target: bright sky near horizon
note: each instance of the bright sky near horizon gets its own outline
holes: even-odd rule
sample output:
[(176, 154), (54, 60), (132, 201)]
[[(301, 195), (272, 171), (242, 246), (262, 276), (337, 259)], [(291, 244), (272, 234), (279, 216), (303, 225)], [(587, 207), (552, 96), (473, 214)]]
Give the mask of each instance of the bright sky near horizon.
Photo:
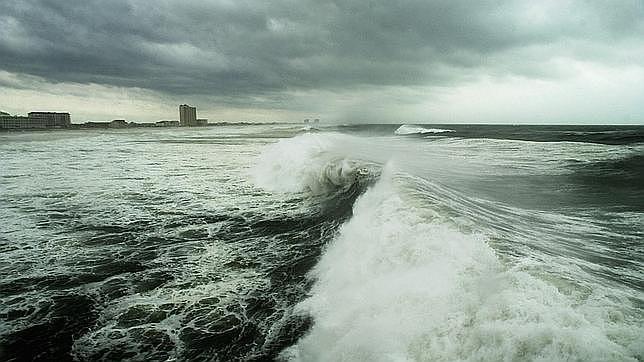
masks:
[(20, 115), (32, 111), (70, 111), (75, 122), (123, 118), (137, 122), (178, 118), (178, 104), (187, 103), (198, 106), (198, 116), (214, 120), (299, 121), (304, 118), (320, 118), (328, 122), (457, 123), (479, 123), (644, 124), (644, 0), (490, 0), (476, 1), (454, 0), (345, 0), (270, 0), (1, 0), (0, 5), (0, 110)]

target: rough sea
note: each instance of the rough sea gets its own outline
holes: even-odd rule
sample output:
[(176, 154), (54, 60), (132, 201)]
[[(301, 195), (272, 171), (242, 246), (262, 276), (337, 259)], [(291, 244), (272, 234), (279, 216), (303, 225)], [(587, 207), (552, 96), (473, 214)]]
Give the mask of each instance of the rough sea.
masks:
[(183, 128), (0, 133), (0, 361), (224, 361), (251, 360), (342, 361), (644, 361), (644, 126), (558, 126), (390, 125), (312, 126), (278, 124)]

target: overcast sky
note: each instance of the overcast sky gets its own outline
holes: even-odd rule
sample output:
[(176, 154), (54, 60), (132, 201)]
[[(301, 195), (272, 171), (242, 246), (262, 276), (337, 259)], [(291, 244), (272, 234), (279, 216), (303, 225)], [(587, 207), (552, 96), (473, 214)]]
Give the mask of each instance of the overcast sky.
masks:
[(70, 111), (74, 121), (123, 119), (146, 121), (178, 118), (178, 103), (196, 104), (199, 117), (215, 120), (299, 121), (304, 118), (319, 118), (331, 122), (455, 123), (644, 123), (644, 0), (543, 0), (533, 1), (388, 0), (368, 1), (281, 0), (271, 1), (216, 0), (0, 0), (0, 110), (22, 114), (32, 110)]

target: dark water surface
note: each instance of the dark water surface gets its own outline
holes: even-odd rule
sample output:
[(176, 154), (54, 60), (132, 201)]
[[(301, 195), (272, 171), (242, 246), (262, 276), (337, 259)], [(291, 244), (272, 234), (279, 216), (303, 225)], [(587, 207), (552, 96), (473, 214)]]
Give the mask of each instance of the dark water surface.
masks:
[(410, 125), (400, 130), (397, 125), (330, 126), (304, 130), (298, 125), (261, 125), (179, 129), (95, 130), (0, 133), (0, 360), (159, 360), (411, 360), (506, 359), (643, 360), (644, 353), (644, 127)]

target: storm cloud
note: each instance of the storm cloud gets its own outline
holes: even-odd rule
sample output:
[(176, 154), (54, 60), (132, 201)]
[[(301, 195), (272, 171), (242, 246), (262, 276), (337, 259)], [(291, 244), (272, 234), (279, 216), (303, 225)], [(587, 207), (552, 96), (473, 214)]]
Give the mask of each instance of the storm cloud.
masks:
[[(386, 98), (394, 98), (410, 89), (418, 90), (409, 102), (416, 103), (416, 98), (433, 97), (443, 89), (471, 84), (487, 77), (519, 77), (530, 80), (565, 80), (579, 71), (574, 64), (593, 64), (610, 69), (642, 69), (644, 56), (644, 0), (487, 1), (421, 0), (389, 1), (302, 1), (112, 0), (3, 0), (0, 4), (0, 70), (13, 74), (39, 77), (52, 84), (63, 83), (88, 84), (147, 90), (170, 96), (206, 97), (234, 107), (255, 103), (266, 109), (303, 109), (315, 102), (304, 102), (296, 95), (373, 94), (386, 91)], [(341, 100), (331, 100), (325, 106), (336, 107)], [(369, 108), (369, 101), (356, 101), (362, 108)], [(405, 99), (389, 99), (392, 103), (405, 104)], [(382, 94), (367, 99), (384, 98)]]

